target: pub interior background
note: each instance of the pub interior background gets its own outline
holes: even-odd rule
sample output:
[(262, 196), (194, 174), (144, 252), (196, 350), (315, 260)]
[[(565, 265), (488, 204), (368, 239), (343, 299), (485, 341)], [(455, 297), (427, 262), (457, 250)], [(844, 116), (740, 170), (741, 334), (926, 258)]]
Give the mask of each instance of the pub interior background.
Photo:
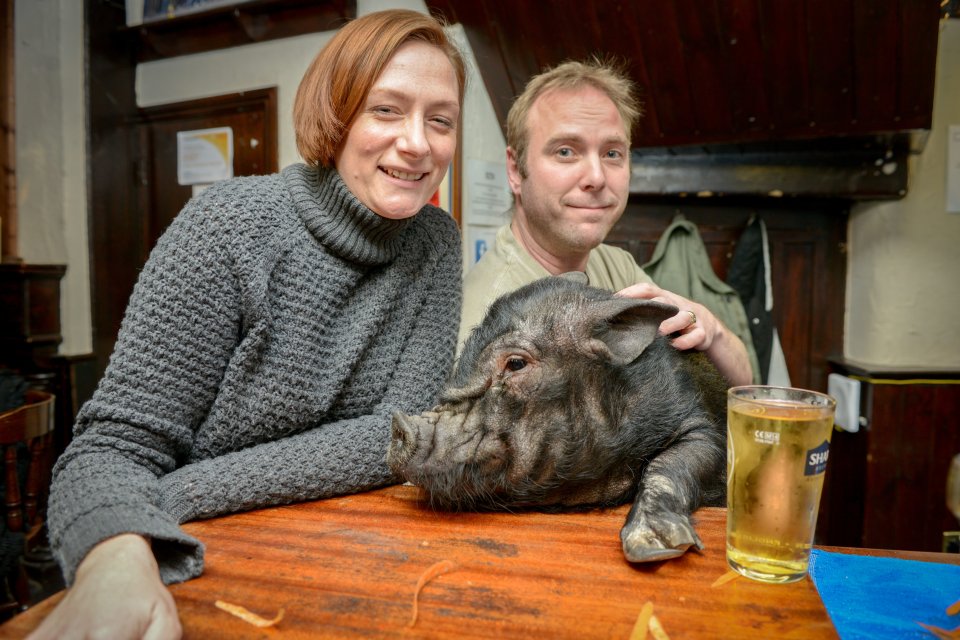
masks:
[[(299, 161), (289, 118), (301, 72), (344, 18), (392, 7), (443, 10), (471, 68), (459, 154), (439, 197), (460, 221), (464, 234), (464, 269), (469, 267), (508, 207), (501, 120), (511, 95), (496, 82), (509, 78), (508, 89), (523, 85), (508, 53), (498, 68), (496, 34), (513, 11), (520, 26), (545, 3), (570, 12), (581, 2), (512, 3), (509, 12), (492, 0), (284, 0), (210, 1), (201, 12), (154, 21), (144, 16), (144, 0), (4, 0), (4, 54), (14, 64), (4, 72), (5, 155), (3, 262), (0, 266), (0, 367), (18, 370), (57, 395), (57, 450), (66, 444), (76, 409), (89, 397), (105, 365), (137, 270), (164, 226), (196, 188), (176, 184), (176, 131), (230, 125), (234, 133), (234, 172), (266, 173)], [(960, 315), (960, 212), (948, 212), (948, 171), (960, 198), (960, 13), (956, 2), (888, 0), (879, 11), (874, 0), (839, 2), (859, 36), (833, 33), (851, 47), (865, 37), (884, 46), (883, 36), (862, 31), (890, 16), (934, 16), (924, 33), (896, 32), (879, 78), (929, 77), (922, 125), (889, 126), (881, 135), (855, 137), (871, 143), (853, 151), (822, 134), (784, 141), (774, 129), (739, 140), (733, 134), (698, 141), (695, 131), (669, 148), (647, 144), (635, 150), (631, 202), (610, 239), (634, 253), (641, 265), (677, 212), (698, 224), (718, 275), (723, 277), (733, 247), (751, 216), (761, 215), (770, 230), (776, 320), (794, 385), (826, 391), (828, 373), (842, 373), (860, 382), (859, 432), (835, 432), (817, 537), (818, 543), (940, 551), (945, 531), (960, 528), (944, 506), (944, 485), (949, 458), (960, 451), (960, 344), (955, 322)], [(928, 54), (928, 69), (911, 69), (901, 58), (921, 38)], [(643, 88), (649, 118), (660, 91), (654, 71)], [(780, 168), (745, 180), (741, 170), (758, 160)], [(769, 84), (790, 86), (801, 79), (789, 74), (768, 78)], [(911, 104), (910, 84), (899, 83), (898, 104)], [(824, 80), (823, 69), (810, 68), (808, 88)], [(957, 127), (952, 164), (948, 165), (950, 125)], [(841, 175), (837, 182), (817, 187), (818, 176)], [(614, 15), (631, 3), (601, 3)], [(801, 16), (820, 2), (796, 3)], [(525, 62), (530, 69), (542, 58), (531, 54)], [(850, 157), (861, 165), (833, 166)], [(729, 3), (716, 0), (712, 16)]]

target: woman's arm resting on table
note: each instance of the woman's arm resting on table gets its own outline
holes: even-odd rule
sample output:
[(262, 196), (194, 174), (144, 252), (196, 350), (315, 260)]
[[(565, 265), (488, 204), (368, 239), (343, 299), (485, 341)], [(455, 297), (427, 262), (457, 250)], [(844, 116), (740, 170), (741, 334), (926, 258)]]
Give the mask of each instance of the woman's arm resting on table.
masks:
[[(731, 331), (706, 307), (652, 284), (641, 283), (625, 288), (616, 294), (620, 296), (666, 302), (679, 308), (679, 313), (663, 322), (660, 327), (661, 334), (668, 335), (675, 333), (681, 334), (672, 341), (675, 347), (682, 350), (695, 349), (705, 352), (711, 361), (732, 386), (752, 384), (753, 378), (752, 369), (747, 351), (741, 340)], [(691, 312), (695, 315), (696, 321), (692, 322)]]
[(75, 582), (55, 609), (30, 636), (29, 640), (59, 640), (77, 638), (154, 639), (180, 638), (182, 631), (173, 598), (160, 579), (158, 568), (148, 541), (139, 535), (124, 534), (106, 540), (96, 545), (79, 565)]

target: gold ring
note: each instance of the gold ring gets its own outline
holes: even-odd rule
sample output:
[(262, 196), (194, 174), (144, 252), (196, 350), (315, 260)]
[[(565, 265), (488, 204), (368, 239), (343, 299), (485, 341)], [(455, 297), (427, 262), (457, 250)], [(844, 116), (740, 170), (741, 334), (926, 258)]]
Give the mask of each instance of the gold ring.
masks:
[(695, 314), (692, 310), (688, 310), (687, 313), (689, 313), (690, 317), (690, 325), (692, 325), (696, 323), (697, 322), (697, 318)]

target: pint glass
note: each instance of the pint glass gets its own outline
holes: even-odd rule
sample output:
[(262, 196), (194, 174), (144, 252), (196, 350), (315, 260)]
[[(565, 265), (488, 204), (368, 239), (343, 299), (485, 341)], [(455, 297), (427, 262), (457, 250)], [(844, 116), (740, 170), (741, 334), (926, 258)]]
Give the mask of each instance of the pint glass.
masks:
[(824, 394), (799, 389), (765, 386), (732, 387), (728, 392), (727, 486), (727, 563), (742, 575), (765, 582), (790, 582), (802, 579), (806, 573), (812, 544), (832, 431), (835, 400)]

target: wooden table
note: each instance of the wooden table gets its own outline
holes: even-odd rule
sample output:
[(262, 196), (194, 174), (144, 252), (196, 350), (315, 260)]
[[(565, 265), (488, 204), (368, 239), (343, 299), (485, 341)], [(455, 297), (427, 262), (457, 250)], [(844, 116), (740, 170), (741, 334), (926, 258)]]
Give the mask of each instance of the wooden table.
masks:
[[(766, 585), (741, 577), (716, 587), (710, 586), (728, 571), (725, 559), (725, 509), (705, 508), (696, 513), (696, 527), (707, 548), (666, 562), (632, 565), (623, 559), (618, 534), (628, 507), (581, 513), (436, 513), (421, 501), (417, 488), (396, 486), (369, 493), (244, 513), (185, 525), (185, 529), (206, 543), (206, 569), (200, 578), (173, 587), (186, 638), (395, 638), (628, 638), (642, 605), (649, 600), (670, 638), (837, 638), (811, 579), (785, 585)], [(9, 621), (0, 632), (19, 638), (35, 627), (60, 597), (60, 593)], [(284, 608), (285, 617), (277, 626), (261, 630), (213, 606), (218, 599), (238, 604), (268, 619)], [(434, 564), (446, 559), (456, 566), (427, 582), (420, 593), (416, 624), (409, 628), (417, 580)], [(955, 560), (945, 554), (905, 554), (913, 558)], [(905, 555), (894, 552), (865, 552), (874, 555)]]

